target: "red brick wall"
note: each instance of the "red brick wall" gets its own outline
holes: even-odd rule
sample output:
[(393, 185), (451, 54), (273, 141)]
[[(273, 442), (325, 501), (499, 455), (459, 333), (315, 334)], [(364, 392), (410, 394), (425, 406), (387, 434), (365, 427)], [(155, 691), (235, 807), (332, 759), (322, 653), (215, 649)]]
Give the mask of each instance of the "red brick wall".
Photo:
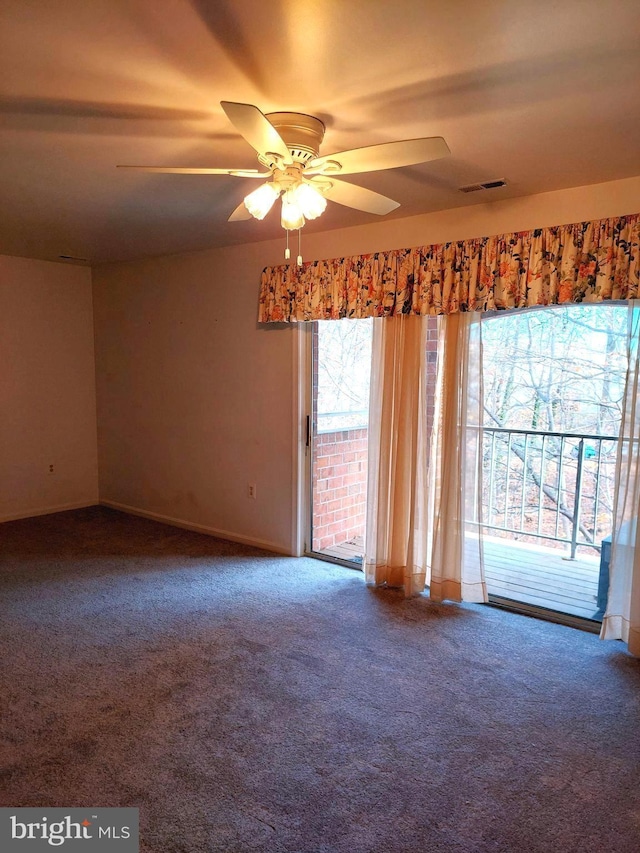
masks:
[(313, 486), (313, 550), (320, 551), (364, 535), (366, 498), (367, 464), (367, 428), (360, 428), (318, 434), (314, 443)]

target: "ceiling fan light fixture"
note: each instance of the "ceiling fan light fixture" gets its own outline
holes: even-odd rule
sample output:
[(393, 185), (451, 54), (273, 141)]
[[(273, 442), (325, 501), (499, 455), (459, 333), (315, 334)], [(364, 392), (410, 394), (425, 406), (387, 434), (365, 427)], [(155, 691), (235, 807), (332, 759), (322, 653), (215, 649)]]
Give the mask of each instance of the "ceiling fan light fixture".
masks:
[(309, 184), (305, 183), (301, 183), (294, 191), (295, 201), (307, 220), (312, 220), (317, 218), (324, 213), (327, 205), (327, 201), (321, 193)]
[[(401, 205), (397, 202), (379, 193), (333, 176), (350, 175), (394, 169), (425, 163), (449, 155), (451, 151), (442, 137), (428, 137), (388, 142), (334, 153), (328, 156), (320, 156), (320, 147), (324, 137), (325, 125), (319, 118), (300, 113), (278, 112), (265, 114), (255, 105), (221, 100), (221, 106), (231, 123), (257, 154), (259, 163), (268, 171), (242, 168), (127, 166), (123, 168), (152, 172), (223, 175), (268, 181), (246, 196), (228, 218), (232, 222), (254, 218), (263, 221), (278, 198), (282, 197), (281, 224), (287, 233), (287, 248), (284, 259), (290, 260), (290, 251), (288, 247), (289, 231), (298, 230), (298, 265), (302, 264), (300, 232), (306, 221), (316, 219), (324, 213), (328, 200), (368, 214), (387, 215)], [(481, 186), (486, 189), (502, 186), (504, 181), (490, 181)]]
[(302, 228), (305, 223), (305, 217), (302, 210), (297, 202), (295, 194), (289, 190), (284, 194), (282, 202), (281, 225), (286, 230), (296, 230)]
[(272, 183), (265, 183), (252, 192), (244, 198), (244, 204), (251, 216), (259, 220), (263, 220), (271, 208), (280, 194), (279, 189)]

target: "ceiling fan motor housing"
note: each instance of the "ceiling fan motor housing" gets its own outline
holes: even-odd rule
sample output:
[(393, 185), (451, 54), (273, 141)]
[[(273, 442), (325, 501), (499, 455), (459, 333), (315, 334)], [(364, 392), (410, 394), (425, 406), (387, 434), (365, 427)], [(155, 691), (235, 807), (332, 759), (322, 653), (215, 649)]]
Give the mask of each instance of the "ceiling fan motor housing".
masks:
[(325, 124), (317, 118), (309, 115), (289, 112), (275, 112), (266, 114), (266, 118), (278, 132), (288, 148), (294, 161), (303, 164), (307, 163), (318, 156), (325, 131)]

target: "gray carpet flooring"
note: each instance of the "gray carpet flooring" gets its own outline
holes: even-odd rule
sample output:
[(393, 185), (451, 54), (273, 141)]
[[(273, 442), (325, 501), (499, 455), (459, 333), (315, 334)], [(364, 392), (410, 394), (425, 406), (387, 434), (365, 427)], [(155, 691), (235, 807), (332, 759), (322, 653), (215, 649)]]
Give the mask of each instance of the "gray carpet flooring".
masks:
[(397, 592), (366, 589), (361, 573), (313, 560), (284, 558), (96, 507), (0, 525), (1, 663), (0, 806), (135, 806), (141, 809), (141, 850), (156, 853), (259, 851), (270, 853), (359, 853), (363, 851), (605, 851), (637, 853), (640, 846), (640, 665), (620, 643), (603, 643), (590, 634), (481, 606), (433, 605), (425, 596), (407, 602)]

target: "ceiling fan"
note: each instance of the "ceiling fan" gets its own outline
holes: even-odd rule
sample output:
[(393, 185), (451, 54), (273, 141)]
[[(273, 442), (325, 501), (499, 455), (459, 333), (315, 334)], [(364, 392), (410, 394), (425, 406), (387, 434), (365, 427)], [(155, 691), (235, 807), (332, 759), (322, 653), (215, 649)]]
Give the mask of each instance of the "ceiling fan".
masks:
[[(224, 175), (265, 180), (258, 188), (247, 195), (228, 220), (264, 219), (278, 198), (282, 196), (281, 225), (287, 232), (301, 229), (307, 220), (315, 219), (323, 213), (329, 200), (364, 212), (385, 215), (398, 207), (399, 203), (378, 193), (341, 180), (336, 176), (348, 175), (418, 164), (446, 156), (450, 151), (443, 137), (420, 138), (379, 144), (320, 156), (320, 147), (326, 130), (323, 122), (316, 117), (292, 112), (276, 112), (264, 114), (254, 105), (222, 101), (221, 106), (231, 122), (245, 139), (258, 152), (258, 161), (266, 171), (254, 169), (191, 168), (148, 166), (117, 166), (123, 168), (163, 173)], [(287, 246), (285, 258), (291, 257)], [(298, 264), (303, 263), (299, 253)]]

